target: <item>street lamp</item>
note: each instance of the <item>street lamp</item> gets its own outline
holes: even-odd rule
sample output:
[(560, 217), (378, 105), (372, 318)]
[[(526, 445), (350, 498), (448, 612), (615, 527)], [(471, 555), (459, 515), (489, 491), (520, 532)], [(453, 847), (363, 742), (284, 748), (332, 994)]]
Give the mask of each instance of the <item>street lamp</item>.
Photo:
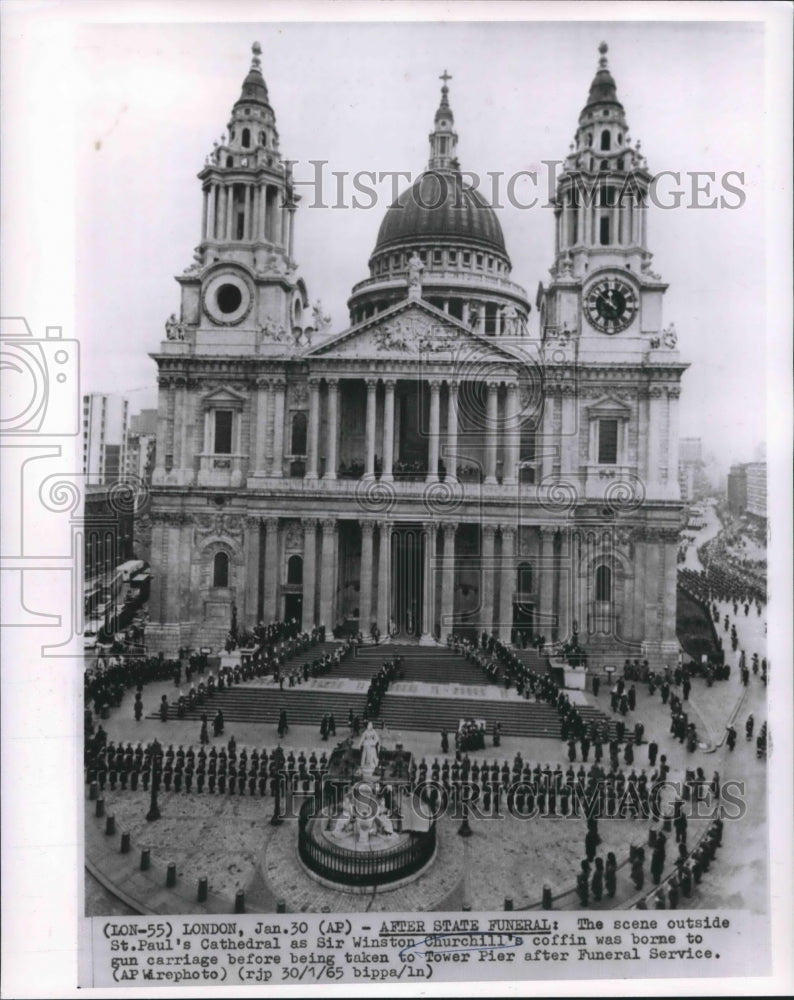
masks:
[(162, 768), (162, 749), (158, 741), (154, 741), (152, 755), (152, 775), (150, 801), (150, 807), (145, 819), (149, 822), (157, 820), (162, 817), (158, 805), (157, 794), (159, 787)]

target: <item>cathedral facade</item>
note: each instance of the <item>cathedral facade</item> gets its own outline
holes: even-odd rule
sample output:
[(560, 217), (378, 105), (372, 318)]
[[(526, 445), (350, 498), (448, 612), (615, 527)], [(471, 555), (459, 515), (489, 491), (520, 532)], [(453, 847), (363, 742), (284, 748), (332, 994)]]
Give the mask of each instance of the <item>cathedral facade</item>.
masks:
[(650, 175), (640, 150), (633, 144), (602, 45), (601, 59), (555, 191), (556, 234), (549, 282), (538, 287), (539, 336), (528, 333), (530, 301), (515, 281), (498, 216), (461, 173), (446, 74), (433, 124), (427, 169), (387, 210), (369, 261), (369, 275), (351, 290), (348, 328), (334, 335), (297, 272), (292, 235), (298, 200), (280, 150), (258, 45), (225, 134), (200, 172), (203, 202), (201, 241), (179, 282), (182, 302), (157, 355), (159, 402), (150, 520), (153, 581), (147, 641), (152, 650), (221, 644), (231, 626), (286, 618), (369, 633), (373, 624), (399, 641), (443, 642), (449, 633), (493, 632), (506, 642), (534, 634), (582, 646), (595, 661), (642, 656), (657, 664), (675, 657), (676, 558), (680, 515), (677, 412), (682, 372), (674, 328), (662, 324), (665, 284), (652, 269), (645, 228)]

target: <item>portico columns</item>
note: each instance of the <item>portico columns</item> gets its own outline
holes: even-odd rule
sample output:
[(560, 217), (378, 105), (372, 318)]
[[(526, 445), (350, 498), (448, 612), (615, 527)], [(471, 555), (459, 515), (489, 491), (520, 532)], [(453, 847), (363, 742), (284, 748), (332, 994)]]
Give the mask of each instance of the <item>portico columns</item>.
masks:
[(389, 635), (390, 619), (390, 594), (391, 572), (391, 539), (392, 527), (389, 521), (379, 521), (379, 556), (378, 579), (378, 602), (377, 623), (383, 637)]
[(366, 425), (365, 438), (366, 444), (365, 467), (365, 475), (370, 477), (374, 476), (376, 417), (376, 399), (377, 379), (366, 379), (367, 392), (366, 413)]
[(434, 629), (435, 591), (435, 575), (437, 531), (437, 526), (435, 522), (427, 522), (423, 523), (424, 539), (423, 592), (422, 632), (420, 642), (424, 644), (432, 643), (435, 637)]
[(268, 518), (266, 522), (266, 541), (264, 571), (264, 605), (263, 612), (265, 623), (270, 624), (277, 619), (278, 569), (278, 518)]
[(457, 455), (458, 433), (458, 381), (450, 381), (448, 385), (448, 405), (447, 428), (448, 443), (446, 461), (447, 475), (453, 478), (457, 478)]
[(326, 519), (322, 522), (322, 567), (320, 585), (320, 624), (324, 624), (330, 634), (335, 625), (333, 606), (337, 575), (336, 568), (336, 521), (332, 519)]
[(309, 411), (307, 453), (307, 465), (305, 479), (318, 479), (318, 449), (319, 427), (319, 378), (309, 378)]
[(245, 554), (246, 562), (244, 608), (244, 614), (247, 622), (253, 622), (257, 620), (258, 602), (258, 587), (260, 543), (260, 518), (252, 516), (245, 518)]
[(554, 583), (555, 568), (554, 563), (554, 540), (556, 529), (550, 525), (541, 525), (539, 529), (540, 537), (540, 557), (537, 568), (537, 573), (539, 592), (539, 614), (544, 617), (544, 622), (534, 624), (535, 629), (550, 639), (552, 630)]
[(328, 480), (335, 480), (337, 476), (337, 446), (339, 433), (338, 422), (338, 379), (327, 379), (328, 397), (328, 445), (324, 478)]
[(303, 519), (304, 537), (303, 575), (302, 626), (302, 631), (310, 632), (316, 624), (315, 615), (316, 569), (316, 536), (317, 520), (313, 518)]
[(267, 438), (267, 409), (269, 381), (265, 378), (257, 378), (257, 393), (256, 416), (254, 472), (258, 475), (264, 475), (265, 471), (266, 442)]
[(274, 383), (274, 416), (273, 439), (273, 450), (271, 476), (278, 478), (283, 476), (284, 419), (286, 382), (279, 380)]
[(496, 485), (497, 438), (498, 412), (498, 383), (494, 382), (488, 382), (486, 426), (486, 472), (485, 485)]
[(372, 622), (372, 594), (373, 572), (373, 542), (374, 524), (369, 521), (360, 521), (361, 535), (361, 549), (359, 583), (359, 629), (364, 635), (368, 635)]
[(517, 383), (508, 383), (507, 387), (506, 410), (506, 420), (505, 459), (503, 471), (503, 484), (508, 485), (515, 485), (518, 480), (518, 468), (520, 460), (520, 443), (521, 435), (520, 402)]
[(483, 630), (490, 634), (493, 626), (494, 608), (494, 546), (495, 526), (486, 524), (481, 527), (482, 544), (481, 607), (481, 626)]
[(428, 468), (425, 482), (435, 482), (438, 478), (439, 449), (440, 413), (440, 383), (437, 379), (430, 382), (430, 399)]
[(395, 404), (395, 380), (386, 380), (385, 385), (383, 431), (383, 456), (382, 479), (388, 481), (393, 480), (394, 428)]
[(454, 583), (455, 561), (455, 541), (457, 524), (453, 522), (446, 522), (442, 525), (443, 535), (442, 593), (441, 598), (441, 640), (445, 641), (447, 637), (454, 629)]
[(499, 615), (498, 625), (500, 641), (510, 644), (513, 619), (513, 586), (515, 578), (514, 561), (515, 529), (514, 525), (501, 525), (502, 542), (500, 588)]

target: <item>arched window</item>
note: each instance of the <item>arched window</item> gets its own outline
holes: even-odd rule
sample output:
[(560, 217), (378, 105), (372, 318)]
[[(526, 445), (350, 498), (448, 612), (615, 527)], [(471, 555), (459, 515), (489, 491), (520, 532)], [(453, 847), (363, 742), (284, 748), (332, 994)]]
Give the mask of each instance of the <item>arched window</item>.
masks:
[(265, 146), (266, 146), (266, 134), (264, 131), (260, 131), (259, 134), (259, 141), (260, 145)]
[(297, 456), (302, 456), (307, 454), (307, 417), (304, 411), (294, 413), (292, 420), (291, 447), (291, 454)]
[(603, 602), (612, 602), (612, 573), (610, 568), (604, 564), (597, 567), (595, 574), (595, 583), (596, 601)]
[(518, 566), (517, 573), (517, 590), (519, 594), (525, 595), (532, 592), (532, 568), (529, 563), (523, 562)]
[(294, 555), (289, 558), (287, 566), (287, 583), (300, 585), (303, 581), (303, 558), (298, 555)]
[[(244, 148), (250, 148), (250, 131), (248, 128), (244, 128), (242, 132), (242, 137), (241, 141)], [(607, 147), (602, 147), (603, 148), (609, 148)]]
[(600, 141), (600, 148), (602, 151), (606, 151), (610, 150), (611, 136), (609, 130), (602, 130)]
[(229, 558), (226, 552), (220, 551), (215, 554), (213, 561), (213, 586), (217, 588), (227, 588), (229, 585)]
[(226, 159), (226, 167), (229, 168), (233, 166), (233, 158), (229, 155)]

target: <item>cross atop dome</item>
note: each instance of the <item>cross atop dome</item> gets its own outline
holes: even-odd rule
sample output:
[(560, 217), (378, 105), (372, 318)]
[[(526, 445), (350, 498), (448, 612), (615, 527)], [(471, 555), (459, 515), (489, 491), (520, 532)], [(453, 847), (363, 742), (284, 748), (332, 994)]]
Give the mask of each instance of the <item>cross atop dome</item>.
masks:
[(429, 170), (457, 170), (457, 160), (455, 155), (457, 139), (454, 129), (454, 116), (449, 104), (448, 97), (449, 89), (447, 84), (452, 77), (445, 68), (443, 73), (439, 77), (442, 83), (440, 104), (435, 114), (434, 121), (434, 130), (430, 135), (430, 151)]

